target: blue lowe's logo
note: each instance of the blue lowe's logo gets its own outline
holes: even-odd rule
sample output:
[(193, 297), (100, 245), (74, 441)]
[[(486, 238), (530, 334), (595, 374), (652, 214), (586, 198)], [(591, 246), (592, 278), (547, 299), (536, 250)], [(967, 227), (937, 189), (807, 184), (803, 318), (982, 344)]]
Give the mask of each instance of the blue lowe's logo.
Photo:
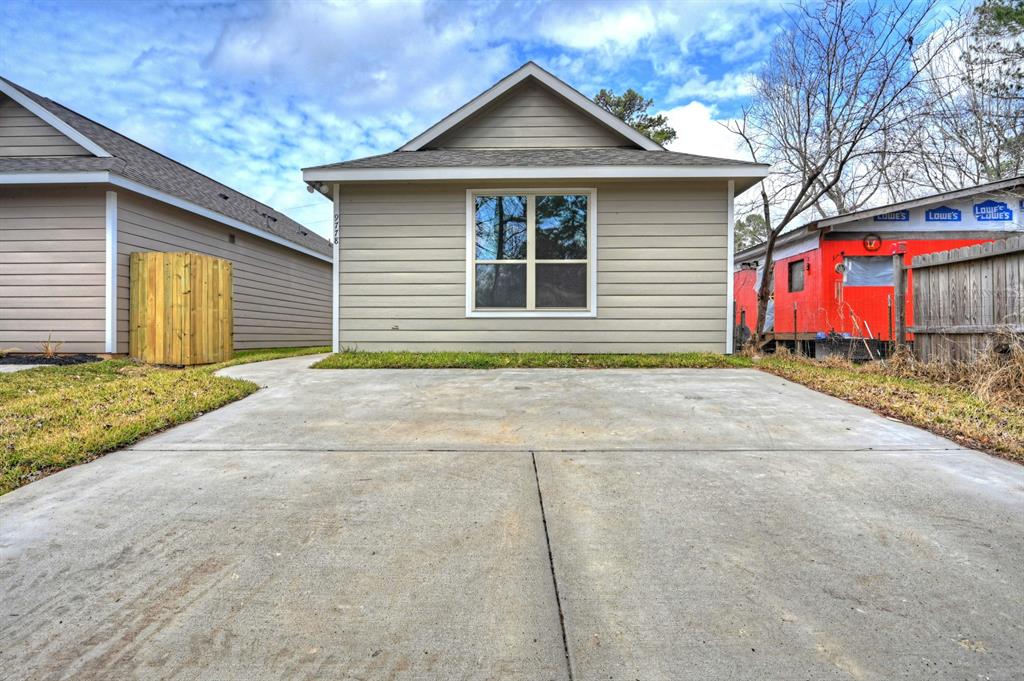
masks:
[(873, 220), (876, 222), (905, 222), (909, 221), (909, 210), (898, 210), (874, 216)]
[(930, 209), (925, 212), (925, 218), (926, 222), (962, 222), (962, 212), (958, 209), (945, 206), (941, 206), (936, 208)]
[(989, 200), (974, 205), (973, 209), (975, 217), (979, 221), (1008, 221), (1013, 220), (1013, 212), (1005, 202), (998, 202), (994, 200)]

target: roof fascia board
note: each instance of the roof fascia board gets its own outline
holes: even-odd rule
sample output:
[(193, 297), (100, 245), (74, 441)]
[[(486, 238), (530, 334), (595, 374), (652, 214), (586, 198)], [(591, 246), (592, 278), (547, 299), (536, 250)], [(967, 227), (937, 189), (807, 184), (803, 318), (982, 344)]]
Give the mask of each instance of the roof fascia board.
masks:
[(533, 77), (588, 114), (633, 142), (645, 150), (665, 150), (662, 146), (637, 131), (617, 117), (606, 111), (564, 82), (531, 62), (509, 75), (402, 146), (397, 151), (416, 151), (457, 125), (529, 77)]
[(417, 181), (450, 180), (522, 179), (603, 179), (714, 178), (729, 179), (752, 178), (760, 179), (768, 175), (769, 168), (720, 166), (688, 167), (684, 166), (611, 166), (514, 167), (388, 168), (361, 168), (315, 169), (304, 171), (305, 182), (328, 181)]
[(926, 205), (959, 199), (974, 195), (1005, 189), (1019, 185), (1024, 185), (1024, 179), (1019, 177), (1011, 179), (943, 193), (903, 202), (897, 203), (820, 220), (820, 224), (824, 226), (830, 226), (842, 224), (898, 210), (918, 208)]
[(176, 207), (278, 244), (326, 262), (332, 262), (331, 256), (313, 250), (267, 231), (177, 197), (115, 174), (104, 171), (100, 172), (7, 173), (0, 175), (0, 185), (49, 184), (110, 184)]
[[(778, 236), (776, 240), (773, 255), (773, 260), (778, 260), (781, 249), (790, 247), (794, 244), (800, 244), (805, 240), (817, 242), (819, 237), (831, 231), (830, 229), (816, 227), (814, 222), (809, 225), (786, 232)], [(762, 242), (734, 254), (734, 261), (738, 263), (748, 261), (752, 259), (763, 257), (766, 250), (766, 242)]]
[(106, 171), (79, 171), (57, 172), (28, 172), (0, 173), (0, 185), (62, 184), (73, 183), (109, 183), (110, 172)]
[(94, 155), (100, 157), (112, 157), (109, 153), (93, 141), (13, 86), (0, 79), (0, 91), (29, 111)]

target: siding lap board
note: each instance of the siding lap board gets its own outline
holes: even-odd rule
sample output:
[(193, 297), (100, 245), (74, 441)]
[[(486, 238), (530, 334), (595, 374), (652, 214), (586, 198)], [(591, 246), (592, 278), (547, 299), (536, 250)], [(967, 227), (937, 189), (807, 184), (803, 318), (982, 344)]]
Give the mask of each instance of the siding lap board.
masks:
[(545, 86), (531, 79), (520, 84), (433, 141), (429, 148), (559, 148), (582, 147), (636, 147), (634, 143), (581, 111)]
[[(234, 344), (236, 349), (294, 346), (325, 345), (331, 341), (331, 321), (330, 264), (252, 235), (236, 231), (216, 222), (129, 192), (118, 193), (118, 352), (128, 352), (129, 280), (129, 256), (132, 251), (193, 251), (226, 259), (233, 263), (234, 289)], [(228, 234), (235, 234), (235, 243), (229, 243)]]
[(18, 348), (21, 352), (39, 352), (39, 343), (51, 336), (54, 341), (64, 341), (61, 352), (102, 352), (104, 348), (105, 262), (105, 195), (101, 189), (66, 187), (0, 188), (0, 349)]
[(46, 157), (91, 156), (91, 153), (6, 95), (0, 95), (0, 157)]
[[(343, 187), (341, 191), (340, 294), (340, 342), (343, 347), (365, 349), (618, 352), (724, 351), (727, 285), (727, 194), (725, 182), (597, 183), (598, 255), (598, 318), (469, 318), (465, 317), (466, 231), (466, 185), (442, 184), (420, 187)], [(531, 189), (546, 185), (529, 182)]]

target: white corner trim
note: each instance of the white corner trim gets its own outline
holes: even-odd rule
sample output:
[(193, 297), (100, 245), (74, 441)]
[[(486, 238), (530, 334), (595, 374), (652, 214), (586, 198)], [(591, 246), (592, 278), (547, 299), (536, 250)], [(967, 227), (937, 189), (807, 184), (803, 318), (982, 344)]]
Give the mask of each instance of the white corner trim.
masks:
[(103, 148), (13, 86), (0, 79), (0, 91), (29, 111), (94, 155), (101, 157), (112, 157)]
[[(465, 314), (467, 318), (596, 318), (598, 314), (598, 221), (597, 217), (598, 189), (577, 187), (537, 188), (518, 187), (504, 188), (466, 189), (466, 273)], [(525, 310), (519, 309), (499, 310), (478, 310), (474, 309), (475, 293), (474, 287), (475, 273), (475, 226), (473, 197), (478, 194), (505, 194), (518, 193), (530, 195), (547, 193), (585, 193), (589, 196), (588, 205), (588, 310)], [(532, 255), (527, 259), (532, 262)]]
[(53, 172), (39, 173), (27, 171), (19, 173), (8, 173), (0, 174), (0, 185), (69, 184), (111, 184), (176, 207), (262, 238), (326, 262), (332, 262), (331, 256), (320, 253), (265, 230), (253, 226), (196, 204), (107, 171), (83, 172)]
[(529, 77), (533, 77), (582, 110), (644, 149), (651, 150), (664, 150), (662, 146), (640, 133), (617, 117), (605, 110), (563, 81), (532, 62), (524, 65), (501, 80), (399, 148), (399, 151), (416, 151), (457, 125), (467, 118)]
[(702, 166), (616, 166), (515, 167), (440, 167), (418, 168), (354, 168), (310, 169), (303, 172), (303, 179), (307, 182), (320, 181), (412, 181), (509, 179), (520, 180), (565, 179), (633, 179), (688, 178), (759, 179), (768, 175), (769, 167)]
[(734, 232), (735, 228), (734, 217), (735, 182), (729, 179), (727, 193), (727, 263), (731, 264), (727, 268), (727, 296), (726, 305), (727, 309), (726, 340), (725, 354), (733, 354), (735, 321), (734, 314), (734, 274), (732, 265), (734, 258)]
[(336, 353), (340, 352), (340, 228), (340, 188), (339, 184), (333, 184), (333, 236), (332, 277), (332, 351)]
[(106, 249), (105, 254), (105, 353), (117, 353), (117, 310), (118, 302), (117, 298), (118, 286), (118, 235), (117, 228), (118, 224), (117, 195), (116, 191), (107, 191), (105, 206)]

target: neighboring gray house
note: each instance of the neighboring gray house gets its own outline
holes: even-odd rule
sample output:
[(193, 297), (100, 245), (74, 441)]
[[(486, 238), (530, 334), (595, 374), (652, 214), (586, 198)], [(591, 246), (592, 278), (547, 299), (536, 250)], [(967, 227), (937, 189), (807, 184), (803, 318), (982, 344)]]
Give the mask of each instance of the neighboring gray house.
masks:
[(334, 347), (366, 349), (615, 352), (731, 351), (730, 321), (733, 197), (768, 174), (765, 165), (667, 151), (531, 61), (391, 154), (304, 169), (306, 183), (334, 200), (336, 226), (334, 262)]
[(231, 260), (234, 273), (234, 343), (236, 348), (324, 345), (331, 339), (331, 244), (279, 212), (45, 98), (0, 78), (0, 348), (33, 352), (49, 336), (64, 343), (61, 352), (122, 353), (128, 352), (128, 255), (135, 251), (193, 251)]

